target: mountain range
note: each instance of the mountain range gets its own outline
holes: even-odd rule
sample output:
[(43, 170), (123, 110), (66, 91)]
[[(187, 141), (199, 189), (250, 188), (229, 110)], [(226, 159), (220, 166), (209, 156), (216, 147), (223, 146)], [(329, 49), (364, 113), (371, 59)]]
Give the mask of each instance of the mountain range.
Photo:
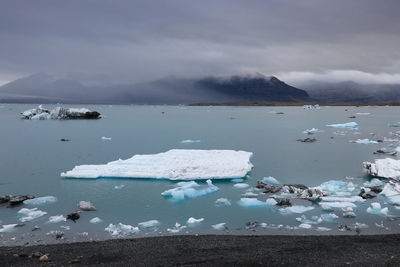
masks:
[(89, 86), (71, 79), (60, 78), (44, 73), (37, 73), (8, 83), (0, 87), (0, 102), (19, 103), (73, 103), (80, 104), (89, 103), (98, 104), (102, 103), (113, 104), (183, 104), (206, 103), (214, 104), (242, 102), (310, 102), (331, 103), (335, 102), (354, 103), (383, 103), (400, 101), (400, 84), (361, 84), (350, 81), (342, 82), (332, 82), (310, 81), (300, 89), (290, 85), (273, 76), (268, 77), (260, 74), (243, 76), (187, 78), (168, 77), (148, 82), (115, 85)]

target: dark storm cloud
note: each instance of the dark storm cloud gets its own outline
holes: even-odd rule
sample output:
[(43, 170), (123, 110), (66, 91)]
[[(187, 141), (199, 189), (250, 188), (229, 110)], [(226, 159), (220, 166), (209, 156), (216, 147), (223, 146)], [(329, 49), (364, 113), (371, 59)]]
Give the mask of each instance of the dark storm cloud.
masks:
[(352, 71), (374, 75), (392, 75), (400, 72), (400, 15), (400, 2), (396, 0), (377, 1), (373, 0), (325, 0), (215, 1), (113, 1), (109, 0), (37, 1), (0, 0), (0, 80), (40, 71), (84, 77), (111, 79), (122, 81), (134, 81), (147, 80), (169, 75), (186, 76), (198, 76), (212, 74), (251, 73), (280, 74), (286, 77), (304, 77), (304, 73), (319, 75), (332, 71)]

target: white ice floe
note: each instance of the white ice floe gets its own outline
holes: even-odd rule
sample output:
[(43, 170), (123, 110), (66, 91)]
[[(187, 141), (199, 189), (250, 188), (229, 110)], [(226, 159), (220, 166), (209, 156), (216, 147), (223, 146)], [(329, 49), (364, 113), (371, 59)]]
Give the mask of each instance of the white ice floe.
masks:
[(363, 202), (366, 200), (359, 196), (342, 197), (334, 196), (323, 196), (325, 197), (321, 197), (322, 201), (331, 202)]
[(89, 222), (93, 224), (97, 224), (103, 222), (103, 220), (98, 217), (93, 217), (95, 218), (92, 218)]
[(302, 215), (301, 217), (297, 217), (296, 220), (301, 223), (312, 224), (319, 224), (323, 222), (336, 223), (338, 217), (336, 214), (332, 213), (327, 213), (329, 214), (322, 214), (319, 216), (313, 216), (309, 219), (305, 216), (307, 215)]
[(227, 199), (225, 198), (220, 198), (215, 201), (215, 205), (218, 207), (231, 206), (231, 202)]
[(328, 210), (326, 211), (332, 210), (336, 208), (345, 208), (349, 207), (354, 208), (357, 206), (354, 203), (350, 202), (344, 202), (340, 201), (338, 202), (319, 202), (319, 204), (323, 210)]
[(267, 201), (261, 201), (255, 198), (242, 198), (238, 201), (238, 205), (245, 207), (259, 207), (272, 206), (277, 204), (276, 200), (272, 198), (267, 199)]
[(347, 208), (342, 208), (343, 212), (343, 217), (346, 218), (355, 218), (356, 216), (356, 214), (354, 212), (352, 207), (345, 207)]
[(232, 179), (231, 182), (234, 183), (240, 183), (244, 181), (244, 179), (240, 178), (234, 178), (236, 179)]
[(116, 224), (118, 225), (110, 224), (105, 228), (105, 231), (109, 233), (113, 236), (125, 236), (135, 234), (139, 232), (140, 231), (138, 227), (135, 227), (131, 225), (127, 225), (120, 223)]
[(101, 117), (100, 113), (96, 112), (93, 112), (86, 108), (67, 108), (57, 107), (53, 110), (49, 110), (45, 109), (41, 105), (36, 108), (27, 110), (21, 113), (21, 118), (25, 119), (36, 120), (59, 119), (97, 119)]
[(298, 226), (300, 228), (307, 229), (311, 229), (312, 227), (312, 225), (305, 223), (303, 223)]
[(369, 115), (372, 113), (364, 113), (358, 112), (360, 113), (354, 113), (357, 115)]
[(121, 189), (126, 186), (124, 185), (118, 185), (113, 187), (115, 188), (113, 189)]
[(320, 106), (317, 104), (313, 105), (305, 105), (304, 104), (303, 109), (320, 109)]
[(373, 140), (367, 139), (358, 139), (354, 141), (349, 141), (349, 142), (361, 144), (378, 144), (378, 142)]
[(367, 208), (367, 212), (373, 214), (383, 216), (387, 216), (389, 211), (387, 207), (383, 208), (382, 208), (380, 203), (376, 202), (371, 203), (371, 205), (372, 206)]
[(2, 228), (0, 228), (0, 233), (10, 232), (14, 231), (16, 226), (18, 225), (16, 224), (10, 224), (6, 225), (2, 225)]
[(94, 205), (89, 201), (80, 201), (78, 204), (78, 208), (83, 211), (95, 211), (96, 209)]
[(278, 180), (277, 180), (273, 177), (271, 176), (267, 176), (269, 177), (264, 177), (262, 180), (262, 182), (274, 185), (278, 185), (280, 184)]
[(196, 218), (190, 217), (187, 221), (187, 225), (192, 226), (198, 225), (199, 224), (204, 221), (204, 218), (194, 219)]
[(363, 223), (362, 223), (357, 222), (353, 224), (354, 229), (355, 228), (358, 228), (363, 229), (368, 228), (368, 225)]
[(399, 178), (400, 176), (400, 160), (396, 160), (391, 158), (386, 158), (384, 159), (377, 159), (376, 158), (375, 163), (368, 162), (364, 162), (363, 165), (364, 167), (367, 171), (369, 175), (378, 177), (391, 178)]
[(324, 213), (326, 214), (321, 214), (320, 217), (324, 222), (336, 223), (338, 218), (339, 218), (336, 214), (332, 213)]
[(212, 228), (215, 230), (222, 231), (227, 229), (226, 224), (227, 223), (217, 223), (219, 224), (212, 225)]
[(53, 216), (50, 216), (47, 223), (54, 223), (65, 222), (66, 220), (66, 218), (62, 215), (57, 215)]
[(280, 213), (284, 215), (286, 215), (296, 213), (303, 213), (314, 209), (314, 207), (310, 206), (309, 206), (296, 205), (288, 207), (279, 209)]
[(323, 132), (322, 131), (316, 128), (310, 128), (312, 129), (307, 129), (304, 131), (303, 132), (304, 134), (308, 134), (311, 135), (319, 132)]
[(233, 185), (235, 188), (240, 189), (244, 189), (249, 187), (249, 185), (245, 183), (237, 183)]
[(29, 205), (41, 205), (51, 203), (53, 203), (57, 201), (57, 198), (53, 196), (46, 196), (42, 197), (39, 197), (31, 199), (26, 200), (22, 203)]
[(28, 208), (23, 208), (18, 211), (18, 214), (22, 216), (24, 216), (19, 219), (21, 222), (25, 222), (33, 220), (43, 216), (47, 214), (48, 213), (43, 211), (36, 209), (38, 208), (26, 209)]
[(141, 228), (155, 228), (159, 227), (160, 223), (158, 220), (150, 220), (148, 221), (142, 222), (137, 225)]
[(331, 228), (323, 227), (317, 227), (317, 229), (315, 230), (322, 232), (331, 231), (332, 229)]
[[(211, 180), (206, 180), (207, 186), (203, 187), (202, 187), (197, 183), (193, 181), (187, 182), (181, 182), (177, 183), (175, 188), (167, 190), (161, 193), (164, 197), (166, 197), (170, 198), (175, 201), (181, 201), (185, 199), (190, 199), (195, 198), (213, 193), (219, 190), (218, 186), (213, 185)], [(200, 189), (196, 188), (200, 187)]]
[(251, 170), (253, 166), (250, 161), (252, 153), (243, 151), (225, 150), (197, 150), (173, 149), (166, 152), (152, 155), (136, 155), (126, 160), (121, 160), (113, 161), (103, 165), (84, 165), (76, 166), (71, 170), (60, 174), (64, 177), (77, 178), (121, 177), (126, 178), (148, 178), (159, 179), (182, 180), (207, 179), (223, 179), (242, 178)]
[(382, 186), (384, 183), (380, 180), (376, 178), (374, 178), (370, 181), (365, 182), (362, 184), (366, 187), (369, 187)]
[(202, 141), (200, 140), (194, 140), (188, 139), (186, 140), (182, 140), (181, 143), (184, 144), (196, 143), (200, 143)]
[(400, 184), (397, 182), (389, 182), (391, 183), (386, 183), (380, 195), (385, 196), (388, 201), (391, 205), (392, 204), (400, 206)]
[(179, 224), (181, 223), (176, 222), (173, 228), (168, 228), (167, 231), (171, 233), (178, 233), (182, 231), (182, 230), (187, 228), (187, 226), (183, 225)]
[(248, 191), (250, 192), (244, 192), (246, 193), (242, 194), (242, 197), (249, 198), (253, 198), (258, 196), (259, 194), (252, 192)]
[(355, 189), (354, 183), (350, 182), (343, 181), (337, 180), (331, 180), (321, 184), (320, 186), (314, 188), (321, 190), (323, 192), (333, 196), (350, 196)]
[(326, 125), (327, 127), (334, 128), (343, 128), (354, 129), (358, 128), (358, 124), (355, 122), (348, 122), (350, 123), (334, 124)]
[(112, 140), (112, 138), (107, 137), (103, 136), (102, 135), (101, 140), (108, 141)]

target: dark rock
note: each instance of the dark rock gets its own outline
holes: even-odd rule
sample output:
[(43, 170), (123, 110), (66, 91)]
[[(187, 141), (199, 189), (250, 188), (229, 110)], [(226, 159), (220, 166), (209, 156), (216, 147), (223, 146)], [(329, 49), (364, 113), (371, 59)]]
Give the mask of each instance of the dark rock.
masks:
[(299, 193), (299, 191), (302, 191), (308, 189), (308, 187), (302, 184), (284, 184), (283, 186), (283, 190), (288, 193)]
[(61, 138), (60, 141), (65, 142), (67, 142), (71, 140), (65, 138)]
[(350, 116), (347, 118), (356, 118), (356, 116)]
[(379, 194), (381, 191), (382, 193), (382, 188), (378, 186), (373, 186), (369, 187), (372, 192)]
[(366, 192), (364, 188), (361, 188), (360, 193), (358, 195), (364, 199), (371, 199), (375, 197), (377, 196), (375, 194), (367, 193)]
[(372, 153), (375, 154), (381, 154), (394, 156), (398, 153), (395, 151), (390, 151), (378, 150)]
[(56, 239), (62, 239), (64, 235), (64, 233), (63, 232), (59, 232), (57, 233), (56, 234)]
[(298, 139), (297, 141), (308, 143), (314, 142), (317, 140), (314, 138), (305, 138), (303, 139)]
[(349, 226), (345, 225), (339, 225), (338, 227), (339, 231), (351, 231), (351, 228)]
[(71, 220), (75, 223), (80, 217), (79, 213), (75, 212), (74, 212), (72, 213), (71, 213), (67, 215), (67, 219)]
[(376, 142), (381, 143), (384, 141), (380, 139), (379, 139), (377, 140), (376, 141)]
[(1, 197), (0, 198), (0, 204), (7, 203), (8, 203), (8, 206), (11, 207), (16, 206), (23, 203), (23, 201), (28, 200), (26, 199), (31, 199), (35, 198), (34, 196), (30, 195), (16, 195), (14, 196), (10, 195), (6, 195)]
[(290, 199), (286, 198), (282, 198), (282, 199), (277, 200), (277, 204), (275, 205), (280, 206), (292, 206)]
[(282, 186), (272, 185), (265, 183), (261, 181), (258, 181), (257, 184), (256, 188), (263, 189), (263, 193), (274, 193), (279, 192), (282, 188)]
[(284, 114), (284, 112), (277, 112), (274, 114)]

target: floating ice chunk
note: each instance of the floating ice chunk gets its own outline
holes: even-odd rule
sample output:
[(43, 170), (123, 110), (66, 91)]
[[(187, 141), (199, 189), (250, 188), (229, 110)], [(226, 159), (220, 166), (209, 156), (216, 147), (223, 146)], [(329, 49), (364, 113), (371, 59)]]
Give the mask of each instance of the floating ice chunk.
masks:
[(268, 177), (264, 177), (262, 180), (262, 182), (275, 185), (279, 185), (280, 184), (279, 181), (277, 181), (274, 177), (270, 176)]
[(25, 222), (33, 220), (38, 218), (47, 214), (47, 212), (42, 211), (35, 208), (31, 209), (23, 208), (18, 211), (18, 214), (24, 216), (19, 219), (21, 222)]
[(0, 233), (9, 232), (10, 232), (14, 231), (16, 226), (18, 225), (16, 224), (9, 224), (7, 225), (2, 225), (2, 228), (0, 228)]
[(322, 232), (329, 231), (333, 230), (331, 228), (323, 227), (317, 227), (317, 229), (315, 230)]
[(362, 223), (357, 222), (353, 224), (353, 227), (363, 229), (368, 228), (368, 225), (363, 223)]
[(243, 194), (242, 193), (242, 197), (248, 198), (257, 197), (259, 194), (252, 192), (247, 192)]
[(376, 178), (374, 178), (370, 181), (368, 181), (362, 184), (366, 187), (369, 187), (382, 186), (384, 183), (380, 180)]
[(347, 207), (342, 209), (343, 211), (343, 217), (346, 218), (355, 218), (356, 216), (356, 215), (353, 210), (354, 209), (350, 207)]
[(259, 200), (255, 198), (241, 198), (238, 202), (239, 205), (245, 207), (260, 207), (267, 206), (276, 205), (277, 201), (271, 198), (264, 202)]
[(96, 209), (94, 205), (89, 201), (80, 201), (78, 205), (78, 208), (83, 211), (95, 211)]
[(188, 139), (186, 140), (182, 140), (181, 143), (184, 144), (195, 143), (199, 143), (202, 141), (200, 140), (194, 140)]
[(367, 212), (373, 214), (383, 216), (387, 216), (388, 214), (388, 209), (387, 207), (383, 208), (382, 209), (380, 203), (376, 202), (371, 203), (371, 205), (372, 206), (367, 208)]
[(250, 186), (248, 184), (244, 183), (237, 183), (233, 185), (235, 188), (240, 189), (248, 188)]
[(318, 224), (322, 222), (323, 221), (321, 217), (317, 216), (312, 216), (311, 219), (307, 219), (306, 215), (302, 215), (301, 217), (297, 217), (296, 219), (297, 221), (302, 223), (303, 224)]
[(115, 188), (113, 189), (121, 189), (126, 186), (124, 185), (118, 185), (113, 187)]
[(41, 205), (51, 203), (53, 203), (57, 201), (57, 198), (53, 196), (46, 196), (42, 197), (39, 197), (31, 199), (26, 200), (22, 203), (29, 205)]
[(392, 204), (396, 205), (400, 205), (400, 184), (396, 182), (397, 183), (386, 183), (380, 195), (385, 196), (389, 203)]
[(320, 106), (317, 104), (313, 105), (305, 105), (304, 104), (303, 109), (320, 109)]
[(357, 115), (370, 115), (372, 113), (354, 113)]
[(223, 179), (242, 178), (251, 170), (253, 166), (250, 161), (252, 153), (243, 151), (225, 150), (196, 150), (174, 149), (166, 152), (152, 155), (136, 155), (126, 160), (121, 160), (113, 161), (103, 165), (82, 165), (74, 167), (73, 170), (60, 174), (64, 177), (77, 178), (121, 177), (128, 178), (148, 178), (159, 179), (182, 180), (209, 179)]
[(202, 189), (197, 189), (195, 188), (200, 186), (199, 184), (193, 181), (189, 182), (181, 182), (177, 184), (178, 187), (171, 189), (165, 191), (160, 194), (166, 197), (170, 198), (175, 201), (181, 201), (185, 199), (190, 199), (195, 198), (213, 193), (219, 190), (218, 186), (213, 185), (211, 180), (207, 180), (207, 187), (201, 188)]
[(350, 122), (348, 123), (338, 124), (334, 124), (326, 125), (327, 127), (334, 128), (343, 128), (354, 129), (358, 128), (358, 124), (355, 122)]
[(282, 208), (278, 210), (282, 213), (280, 214), (286, 215), (296, 213), (303, 213), (314, 209), (314, 207), (310, 206), (294, 205), (294, 206), (283, 208)]
[(358, 139), (354, 141), (348, 141), (351, 142), (361, 144), (378, 144), (378, 142), (376, 141), (371, 140), (367, 139)]
[(368, 162), (364, 162), (363, 165), (364, 167), (367, 171), (369, 175), (378, 177), (391, 178), (399, 178), (400, 176), (400, 160), (397, 160), (389, 158), (384, 158), (386, 159), (377, 159), (376, 158), (375, 163)]
[(350, 196), (355, 189), (355, 185), (351, 182), (347, 182), (338, 180), (331, 180), (321, 184), (320, 186), (316, 187), (316, 189), (318, 189), (330, 195), (337, 196)]
[(150, 220), (148, 221), (142, 222), (137, 225), (141, 228), (157, 228), (160, 224), (161, 223), (157, 220)]
[(188, 227), (183, 225), (182, 225), (177, 222), (176, 222), (173, 228), (168, 228), (167, 231), (171, 233), (178, 233), (184, 229)]
[(345, 208), (349, 207), (354, 208), (357, 206), (354, 203), (350, 202), (320, 202), (319, 204), (323, 210), (333, 210), (335, 208)]
[(231, 206), (231, 202), (227, 199), (225, 198), (220, 198), (215, 201), (215, 205), (218, 207)]
[(304, 134), (308, 134), (311, 135), (319, 132), (323, 132), (322, 131), (316, 128), (310, 128), (312, 129), (307, 129), (304, 131), (303, 132)]
[(204, 221), (204, 218), (194, 219), (196, 218), (190, 217), (187, 221), (187, 225), (192, 226), (194, 226)]
[(95, 111), (91, 111), (86, 108), (71, 108), (67, 109), (67, 108), (58, 107), (52, 110), (44, 109), (41, 104), (38, 108), (32, 109), (27, 110), (21, 113), (21, 118), (26, 119), (36, 120), (51, 119), (97, 119), (101, 118), (101, 114)]
[(219, 224), (212, 225), (212, 228), (215, 230), (222, 231), (227, 229), (226, 224), (227, 223), (217, 223)]
[(113, 236), (123, 236), (135, 234), (139, 232), (140, 231), (138, 227), (130, 226), (132, 225), (127, 225), (120, 223), (116, 224), (118, 225), (110, 224), (105, 229), (105, 231), (110, 233)]
[(88, 222), (95, 224), (100, 223), (104, 220), (102, 220), (98, 217), (95, 217), (93, 218)]
[(57, 223), (62, 222), (64, 221), (65, 223), (66, 219), (63, 215), (57, 215), (55, 216), (50, 216), (48, 222), (46, 223)]
[(337, 222), (338, 216), (336, 214), (332, 213), (327, 213), (329, 214), (321, 214), (320, 218), (324, 221), (326, 222), (335, 223)]
[(240, 178), (234, 178), (236, 179), (232, 179), (231, 182), (234, 183), (240, 183), (244, 181), (244, 179)]
[(70, 226), (61, 225), (60, 228), (68, 231), (69, 229), (70, 231)]
[(363, 202), (366, 200), (359, 196), (344, 197), (332, 196), (324, 196), (326, 197), (321, 197), (322, 200), (328, 202)]
[(112, 138), (107, 137), (103, 136), (102, 135), (101, 140), (108, 141), (112, 140)]
[(305, 223), (303, 223), (298, 226), (300, 228), (307, 229), (311, 229), (312, 227), (312, 225)]

